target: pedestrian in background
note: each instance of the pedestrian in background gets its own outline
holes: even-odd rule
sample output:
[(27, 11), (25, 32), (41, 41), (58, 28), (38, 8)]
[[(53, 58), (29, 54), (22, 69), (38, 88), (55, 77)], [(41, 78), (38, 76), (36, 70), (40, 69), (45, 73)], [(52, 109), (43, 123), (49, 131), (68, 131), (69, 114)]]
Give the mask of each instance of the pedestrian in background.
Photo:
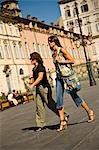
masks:
[(18, 102), (15, 97), (16, 97), (16, 91), (14, 90), (13, 89), (12, 93), (8, 93), (8, 100), (9, 102), (13, 102), (13, 103), (15, 106), (18, 105)]
[[(67, 124), (65, 120), (64, 111), (63, 95), (64, 93), (64, 81), (62, 77), (60, 75), (59, 68), (56, 66), (60, 63), (59, 61), (59, 57), (62, 56), (63, 56), (64, 62), (61, 62), (61, 66), (65, 64), (66, 68), (68, 64), (71, 65), (74, 63), (74, 60), (68, 52), (67, 50), (62, 47), (58, 38), (56, 38), (58, 37), (53, 35), (48, 38), (48, 43), (50, 47), (52, 53), (53, 61), (55, 65), (56, 71), (56, 101), (57, 103), (56, 108), (58, 109), (60, 117), (60, 129), (59, 127), (58, 131), (64, 130), (62, 129), (67, 128)], [(95, 114), (94, 114), (93, 110), (90, 109), (84, 100), (83, 100), (78, 96), (77, 91), (76, 89), (71, 91), (70, 92), (68, 88), (68, 92), (71, 96), (77, 107), (82, 106), (85, 110), (87, 113), (89, 118), (88, 122), (92, 122), (95, 118)], [(67, 86), (69, 89), (68, 85)]]
[(99, 64), (97, 60), (96, 65), (98, 77), (99, 79)]

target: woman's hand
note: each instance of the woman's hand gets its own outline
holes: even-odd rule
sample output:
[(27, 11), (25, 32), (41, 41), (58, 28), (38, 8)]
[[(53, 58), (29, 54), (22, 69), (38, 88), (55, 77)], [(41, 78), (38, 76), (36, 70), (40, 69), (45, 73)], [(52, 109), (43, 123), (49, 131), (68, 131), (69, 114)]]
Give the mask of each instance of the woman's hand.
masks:
[(40, 81), (42, 81), (44, 73), (45, 72), (39, 72), (38, 77), (29, 87), (29, 90), (34, 90), (32, 89), (40, 83)]
[(28, 88), (29, 90), (33, 90), (34, 86), (32, 83)]
[(59, 57), (58, 54), (55, 58), (55, 61), (59, 62)]

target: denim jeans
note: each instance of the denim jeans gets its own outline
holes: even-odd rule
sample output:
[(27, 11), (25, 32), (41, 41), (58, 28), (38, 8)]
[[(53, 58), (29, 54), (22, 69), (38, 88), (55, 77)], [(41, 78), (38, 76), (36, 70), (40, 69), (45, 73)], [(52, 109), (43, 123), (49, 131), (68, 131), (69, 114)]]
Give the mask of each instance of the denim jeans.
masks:
[[(56, 79), (56, 108), (58, 109), (62, 107), (63, 105), (63, 101), (64, 95), (63, 97), (64, 93), (64, 84), (62, 79)], [(69, 91), (65, 91), (69, 94), (70, 94), (70, 95), (72, 99), (75, 103), (78, 108), (82, 103), (83, 102), (81, 98), (78, 96), (77, 91), (76, 89), (72, 91), (67, 90)]]
[(56, 108), (59, 109), (62, 107), (63, 107), (64, 103), (63, 105), (64, 93), (64, 84), (62, 79), (57, 79), (56, 77)]

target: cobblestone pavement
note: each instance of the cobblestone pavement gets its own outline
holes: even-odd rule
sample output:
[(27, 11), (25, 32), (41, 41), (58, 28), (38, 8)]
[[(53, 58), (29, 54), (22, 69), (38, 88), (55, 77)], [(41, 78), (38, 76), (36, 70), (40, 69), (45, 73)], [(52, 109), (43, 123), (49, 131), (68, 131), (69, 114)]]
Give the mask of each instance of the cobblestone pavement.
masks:
[[(64, 103), (65, 101), (65, 108), (70, 114), (69, 125), (67, 129), (60, 132), (57, 132), (55, 128), (59, 122), (59, 120), (57, 116), (51, 111), (47, 108), (46, 109), (46, 117), (47, 127), (46, 129), (39, 132), (35, 132), (34, 130), (36, 126), (35, 119), (35, 104), (33, 101), (22, 105), (23, 104), (8, 109), (1, 112), (0, 113), (0, 150), (99, 150), (99, 79), (96, 86), (94, 86), (90, 87), (88, 81), (82, 83), (82, 89), (79, 93), (82, 98), (85, 99), (89, 106), (95, 111), (96, 115), (96, 119), (94, 122), (90, 123), (87, 122), (87, 115), (85, 111), (81, 108), (76, 108), (75, 104), (67, 94), (65, 94)], [(53, 96), (55, 99), (55, 91), (53, 88)]]

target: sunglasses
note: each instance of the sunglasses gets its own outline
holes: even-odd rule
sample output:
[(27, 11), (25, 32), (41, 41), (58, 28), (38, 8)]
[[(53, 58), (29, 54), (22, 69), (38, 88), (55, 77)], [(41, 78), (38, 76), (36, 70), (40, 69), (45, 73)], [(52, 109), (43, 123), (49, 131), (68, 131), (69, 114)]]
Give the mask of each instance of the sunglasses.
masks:
[(31, 59), (30, 57), (30, 61), (33, 61), (32, 57)]
[(54, 41), (49, 40), (48, 43), (52, 43)]

